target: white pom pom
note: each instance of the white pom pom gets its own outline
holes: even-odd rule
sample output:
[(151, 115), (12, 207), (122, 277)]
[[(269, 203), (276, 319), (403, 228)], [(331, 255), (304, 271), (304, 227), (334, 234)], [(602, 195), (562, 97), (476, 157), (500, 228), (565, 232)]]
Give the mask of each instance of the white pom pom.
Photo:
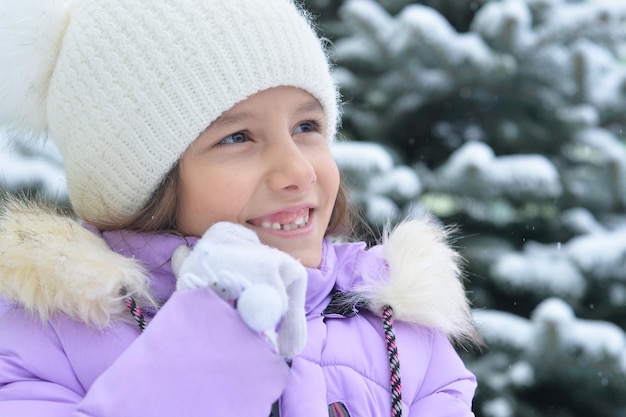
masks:
[(47, 129), (46, 98), (49, 82), (61, 45), (63, 36), (69, 22), (69, 8), (70, 0), (0, 0), (0, 55), (2, 62), (0, 66), (0, 125), (10, 130), (37, 137), (44, 134)]
[(276, 327), (285, 311), (285, 300), (283, 300), (276, 289), (266, 284), (258, 284), (247, 289), (242, 293), (237, 301), (237, 308), (243, 321), (251, 328), (260, 332), (272, 330)]

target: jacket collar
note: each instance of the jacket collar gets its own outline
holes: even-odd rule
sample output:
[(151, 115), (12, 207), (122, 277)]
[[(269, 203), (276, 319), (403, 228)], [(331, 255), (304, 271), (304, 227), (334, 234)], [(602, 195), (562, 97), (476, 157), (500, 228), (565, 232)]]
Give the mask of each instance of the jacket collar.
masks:
[[(106, 241), (111, 250), (123, 256), (132, 257), (140, 262), (145, 271), (150, 275), (150, 291), (159, 302), (163, 302), (169, 298), (174, 291), (176, 285), (174, 273), (172, 272), (171, 257), (174, 251), (178, 246), (183, 245), (193, 248), (198, 240), (198, 237), (183, 237), (170, 234), (161, 234), (139, 233), (126, 230), (100, 232), (96, 229), (87, 225), (86, 228)], [(322, 262), (319, 268), (307, 268), (308, 280), (305, 309), (309, 313), (318, 310), (327, 296), (334, 289), (336, 277), (334, 270), (336, 262), (336, 255), (330, 243), (326, 238), (323, 242), (322, 257)]]

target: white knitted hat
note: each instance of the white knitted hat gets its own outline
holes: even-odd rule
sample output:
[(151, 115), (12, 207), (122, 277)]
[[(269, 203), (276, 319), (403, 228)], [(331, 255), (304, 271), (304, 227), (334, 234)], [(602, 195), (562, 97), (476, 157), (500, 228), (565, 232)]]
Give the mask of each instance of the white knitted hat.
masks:
[(0, 53), (3, 63), (0, 69), (0, 122), (19, 132), (34, 135), (47, 133), (58, 146), (64, 158), (70, 199), (77, 212), (84, 220), (109, 223), (122, 221), (142, 208), (192, 141), (213, 121), (236, 103), (261, 90), (282, 85), (300, 87), (315, 96), (324, 108), (329, 128), (328, 139), (334, 138), (338, 116), (336, 90), (322, 42), (317, 36), (308, 19), (292, 0), (76, 0), (1, 0), (0, 5)]

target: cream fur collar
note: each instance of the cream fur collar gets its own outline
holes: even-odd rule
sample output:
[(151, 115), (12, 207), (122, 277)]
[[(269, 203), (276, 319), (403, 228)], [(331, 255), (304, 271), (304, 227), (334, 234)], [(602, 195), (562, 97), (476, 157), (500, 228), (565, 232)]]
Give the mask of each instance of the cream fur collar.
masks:
[[(124, 288), (133, 295), (140, 305), (154, 304), (148, 289), (148, 278), (138, 262), (113, 252), (103, 240), (85, 229), (74, 219), (40, 204), (19, 201), (13, 198), (4, 198), (0, 211), (0, 296), (25, 308), (45, 320), (54, 314), (59, 313), (102, 328), (112, 320), (128, 316), (125, 304), (121, 301), (120, 290)], [(446, 231), (430, 219), (405, 221), (383, 239), (384, 252), (390, 268), (390, 279), (385, 282), (373, 279), (370, 284), (358, 289), (358, 297), (364, 299), (375, 312), (386, 304), (392, 305), (396, 319), (438, 329), (455, 341), (465, 345), (480, 345), (481, 338), (476, 330), (462, 282), (458, 255), (446, 245)]]

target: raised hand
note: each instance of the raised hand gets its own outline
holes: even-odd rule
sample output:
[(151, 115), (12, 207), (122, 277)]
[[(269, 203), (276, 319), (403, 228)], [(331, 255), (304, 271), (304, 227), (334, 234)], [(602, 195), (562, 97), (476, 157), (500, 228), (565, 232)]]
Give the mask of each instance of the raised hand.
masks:
[(251, 328), (271, 336), (279, 324), (277, 342), (279, 354), (287, 358), (291, 358), (301, 352), (306, 341), (306, 322), (304, 306), (307, 274), (305, 269), (300, 262), (280, 250), (263, 245), (253, 231), (241, 225), (225, 222), (218, 222), (208, 229), (192, 250), (185, 246), (178, 247), (172, 258), (172, 267), (177, 277), (177, 290), (184, 290), (206, 287), (210, 287), (225, 300), (234, 302), (243, 321)]

